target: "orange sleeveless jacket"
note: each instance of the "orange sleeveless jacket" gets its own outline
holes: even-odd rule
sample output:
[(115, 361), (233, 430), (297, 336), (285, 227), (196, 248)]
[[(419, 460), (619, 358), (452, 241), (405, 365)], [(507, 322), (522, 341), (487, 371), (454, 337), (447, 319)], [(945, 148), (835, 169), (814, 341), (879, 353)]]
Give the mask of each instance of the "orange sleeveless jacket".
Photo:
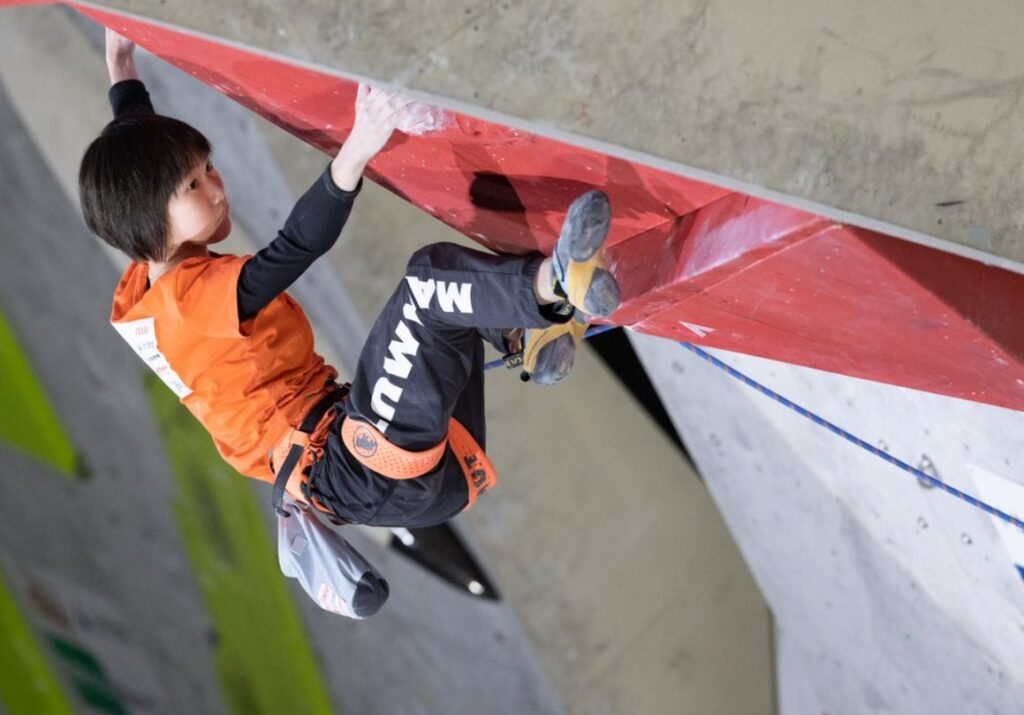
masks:
[(185, 260), (158, 278), (148, 290), (148, 266), (144, 263), (132, 263), (122, 276), (114, 296), (110, 322), (141, 357), (174, 392), (211, 435), (222, 457), (243, 475), (274, 482), (267, 455), (301, 420), (325, 390), (325, 383), (337, 377), (337, 372), (314, 351), (312, 330), (299, 304), (282, 292), (254, 318), (239, 326), (236, 293), (239, 274), (248, 256), (213, 255)]

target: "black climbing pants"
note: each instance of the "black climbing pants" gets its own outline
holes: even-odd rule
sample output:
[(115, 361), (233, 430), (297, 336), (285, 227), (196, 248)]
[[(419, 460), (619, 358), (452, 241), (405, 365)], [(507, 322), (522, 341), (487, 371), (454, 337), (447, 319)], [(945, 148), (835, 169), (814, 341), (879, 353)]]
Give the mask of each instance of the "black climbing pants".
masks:
[[(543, 256), (501, 257), (447, 243), (428, 245), (411, 256), (406, 274), (375, 323), (362, 350), (347, 401), (348, 416), (374, 424), (394, 444), (416, 452), (434, 446), (446, 437), (450, 417), (458, 419), (484, 448), (486, 437), (484, 407), (484, 339), (504, 353), (503, 330), (511, 327), (540, 328), (566, 319), (537, 304), (532, 284)], [(416, 527), (437, 524), (451, 518), (467, 506), (468, 492), (463, 471), (449, 449), (436, 469), (418, 478), (403, 480), (389, 479), (365, 467), (347, 451), (340, 438), (340, 415), (328, 438), (324, 455), (312, 466), (310, 481), (313, 494), (345, 521), (372, 525)]]

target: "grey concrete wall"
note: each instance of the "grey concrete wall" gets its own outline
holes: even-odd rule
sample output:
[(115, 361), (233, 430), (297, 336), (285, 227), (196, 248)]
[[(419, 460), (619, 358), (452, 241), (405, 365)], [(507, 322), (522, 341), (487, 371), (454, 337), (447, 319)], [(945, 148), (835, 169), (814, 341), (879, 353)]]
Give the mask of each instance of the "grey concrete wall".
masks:
[[(107, 84), (99, 49), (68, 14), (56, 9), (33, 9), (3, 27), (6, 76), (14, 79), (30, 120), (59, 115), (74, 78), (52, 74), (43, 91), (37, 78), (12, 71), (18, 66), (93, 67), (84, 83), (93, 93), (80, 101), (99, 122), (90, 128), (71, 113), (62, 116), (73, 125), (40, 138), (50, 154), (44, 158), (9, 104), (2, 115), (4, 184), (9, 187), (1, 211), (7, 256), (1, 302), (77, 444), (85, 444), (93, 479), (82, 485), (48, 474), (36, 464), (5, 450), (4, 481), (11, 480), (1, 549), (12, 562), (14, 576), (40, 568), (64, 581), (64, 590), (79, 588), (124, 613), (123, 626), (134, 635), (120, 649), (134, 648), (156, 685), (148, 694), (155, 700), (149, 712), (226, 712), (211, 659), (211, 629), (169, 509), (175, 492), (140, 382), (142, 365), (108, 326), (109, 304), (118, 273), (82, 224), (77, 208), (49, 173), (50, 160), (71, 177), (86, 143), (108, 119), (104, 90)], [(364, 534), (348, 535), (387, 575), (395, 591), (387, 610), (366, 624), (343, 620), (318, 610), (296, 586), (293, 590), (338, 712), (479, 712), (495, 698), (512, 712), (558, 713), (564, 710), (540, 669), (527, 636), (510, 608), (462, 596)], [(283, 217), (259, 224), (292, 193), (247, 113), (211, 92), (223, 104), (204, 107), (198, 122), (225, 154), (225, 179), (240, 186), (236, 209), (244, 225), (264, 228), (263, 243), (272, 238)], [(155, 94), (197, 102), (195, 82), (151, 58), (141, 58)], [(359, 350), (361, 321), (353, 311), (321, 331)], [(342, 286), (315, 273), (305, 278), (306, 297), (329, 307)], [(269, 200), (252, 193), (253, 181), (283, 192)], [(257, 498), (267, 506), (268, 527), (273, 525), (266, 485), (253, 485)], [(252, 241), (238, 234), (231, 239), (235, 250), (252, 251)], [(64, 40), (48, 48), (41, 38)], [(85, 270), (88, 280), (67, 280)], [(154, 606), (168, 618), (152, 618)], [(52, 531), (54, 520), (69, 526)]]
[[(779, 685), (781, 713), (1019, 713), (1024, 691), (1024, 587), (1011, 549), (1019, 531), (937, 489), (924, 489), (909, 475), (773, 401), (670, 341), (632, 334), (642, 358), (773, 610), (779, 635)], [(1000, 483), (1011, 496), (1001, 496), (996, 506), (1015, 514), (1024, 514), (1023, 450), (1018, 438), (1024, 425), (1021, 413), (733, 354), (716, 353), (730, 364), (787, 397), (914, 466), (927, 458), (940, 478), (966, 492), (986, 498)]]
[(659, 0), (637, 4), (605, 2), (455, 2), (345, 4), (326, 0), (249, 1), (152, 3), (145, 0), (112, 0), (102, 3), (349, 73), (406, 86), (485, 116), (505, 115), (513, 123), (625, 156), (636, 150), (677, 171), (927, 243), (966, 248), (1024, 263), (1024, 243), (1018, 238), (1024, 223), (1021, 120), (1024, 6), (1016, 0), (912, 0), (896, 3), (879, 0), (786, 0), (766, 4), (741, 0)]
[[(325, 3), (173, 4), (162, 6), (125, 0), (116, 4), (350, 72), (406, 84), (450, 104), (467, 103), (544, 131), (626, 154), (637, 149), (690, 174), (696, 166), (762, 195), (778, 190), (796, 203), (908, 227), (915, 240), (939, 239), (1021, 261), (1019, 115), (1022, 5), (1010, 2), (780, 3), (759, 7), (733, 0), (654, 3), (644, 13), (627, 6), (528, 4), (343, 6)], [(1009, 537), (990, 517), (930, 489), (758, 395), (671, 344), (639, 338), (644, 357), (778, 620), (780, 702), (783, 712), (1013, 713), (1024, 696), (1022, 584), (1008, 551)], [(516, 438), (495, 441), (495, 455), (506, 471), (505, 484), (464, 521), (491, 564), (567, 708), (579, 712), (745, 712), (770, 709), (761, 650), (768, 647), (767, 620), (737, 559), (720, 569), (706, 553), (731, 553), (725, 529), (703, 519), (715, 509), (684, 470), (647, 441), (642, 469), (622, 452), (652, 431), (624, 410), (629, 401), (609, 384), (600, 367), (583, 360), (574, 381), (551, 398), (492, 377), (492, 429)], [(971, 492), (983, 488), (981, 476), (1020, 486), (1020, 414), (731, 355), (735, 364), (913, 464), (926, 454), (942, 477)], [(413, 234), (380, 218), (391, 208), (365, 195), (361, 205), (384, 206), (353, 222), (347, 253), (332, 258), (340, 271), (362, 272), (353, 303), (368, 312), (399, 263), (378, 237), (391, 234), (409, 241), (445, 233), (435, 225)], [(546, 444), (565, 427), (567, 446), (534, 467), (523, 445)], [(288, 155), (288, 145), (275, 138), (272, 150)], [(368, 703), (375, 688), (365, 688), (356, 702)], [(412, 575), (401, 587), (427, 586)], [(342, 259), (374, 255), (374, 263)], [(725, 706), (704, 693), (730, 697)]]
[[(571, 383), (550, 391), (522, 385), (513, 374), (501, 372), (489, 377), (490, 448), (504, 482), (457, 525), (494, 575), (508, 601), (497, 605), (468, 600), (359, 532), (352, 538), (392, 581), (392, 603), (372, 621), (360, 624), (340, 622), (299, 598), (304, 619), (325, 670), (334, 700), (344, 712), (569, 712), (578, 713), (773, 712), (770, 616), (746, 567), (694, 473), (593, 357), (583, 352)], [(60, 9), (5, 10), (0, 27), (0, 78), (9, 87), (42, 155), (34, 163), (49, 166), (70, 197), (80, 151), (107, 119), (104, 70), (94, 42)], [(249, 190), (255, 182), (294, 197), (322, 169), (326, 158), (239, 111), (198, 84), (143, 58), (142, 69), (159, 106), (195, 121), (212, 135), (238, 222), (248, 230), (233, 238), (236, 250), (246, 251), (273, 235), (285, 196), (267, 199)], [(346, 323), (317, 315), (318, 344), (338, 355), (360, 339), (349, 326), (370, 321), (400, 276), (408, 253), (428, 241), (459, 239), (449, 229), (368, 184), (338, 245), (322, 266), (332, 273), (328, 289), (346, 292), (357, 314)], [(103, 329), (79, 340), (102, 339), (111, 350), (119, 346), (104, 322), (115, 273), (109, 269), (93, 310)], [(622, 443), (645, 455), (640, 470)], [(315, 281), (304, 289), (315, 301), (324, 281)], [(42, 201), (68, 204), (50, 188)], [(188, 654), (191, 645), (179, 642), (171, 651)]]
[[(19, 121), (0, 84), (0, 230), (5, 254), (0, 262), (0, 304), (69, 435), (80, 452), (90, 478), (80, 482), (56, 473), (7, 445), (0, 444), (0, 547), (15, 585), (39, 574), (59, 577), (62, 586), (54, 591), (82, 595), (118, 615), (118, 652), (135, 654), (137, 682), (122, 679), (131, 673), (114, 673), (124, 689), (125, 703), (139, 712), (220, 712), (224, 708), (210, 655), (210, 626), (169, 507), (172, 491), (162, 449), (141, 385), (135, 356), (109, 337), (109, 295), (118, 274), (85, 229), (76, 208), (69, 203)], [(0, 395), (0, 408), (10, 412), (20, 409)]]

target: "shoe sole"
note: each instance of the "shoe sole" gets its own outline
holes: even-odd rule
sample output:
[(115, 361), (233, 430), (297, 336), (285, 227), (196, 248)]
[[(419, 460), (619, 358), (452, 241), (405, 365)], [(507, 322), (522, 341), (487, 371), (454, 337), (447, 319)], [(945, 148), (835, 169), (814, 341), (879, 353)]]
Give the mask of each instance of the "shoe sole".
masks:
[(610, 315), (618, 308), (620, 301), (619, 285), (613, 276), (606, 270), (602, 268), (597, 268), (594, 273), (584, 301), (583, 311), (592, 316), (603, 317)]
[(587, 262), (603, 244), (607, 236), (611, 221), (610, 203), (606, 194), (597, 190), (591, 190), (576, 198), (571, 205), (563, 224), (558, 243), (564, 247), (570, 259), (577, 262)]
[(576, 349), (575, 343), (571, 335), (565, 334), (546, 344), (538, 351), (536, 367), (529, 375), (531, 381), (544, 386), (554, 385), (565, 379), (572, 370)]
[(564, 284), (571, 284), (570, 274), (576, 274), (583, 280), (589, 279), (587, 291), (579, 307), (589, 315), (601, 317), (609, 315), (617, 309), (620, 301), (619, 287), (614, 277), (604, 268), (603, 257), (599, 252), (607, 237), (611, 222), (610, 204), (607, 195), (597, 190), (591, 190), (574, 200), (568, 212), (555, 248), (557, 264), (564, 266), (563, 270), (556, 270)]
[(587, 325), (573, 317), (569, 322), (550, 326), (542, 329), (528, 330), (524, 340), (523, 365), (525, 378), (542, 385), (553, 385), (565, 379), (572, 370), (577, 344), (583, 339)]

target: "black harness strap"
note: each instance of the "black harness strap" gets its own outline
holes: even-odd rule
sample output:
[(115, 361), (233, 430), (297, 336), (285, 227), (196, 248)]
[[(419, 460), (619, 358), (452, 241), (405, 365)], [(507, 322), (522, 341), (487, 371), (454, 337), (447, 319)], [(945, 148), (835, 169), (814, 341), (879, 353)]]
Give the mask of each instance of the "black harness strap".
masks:
[[(294, 443), (290, 448), (283, 463), (278, 472), (273, 486), (272, 501), (276, 513), (282, 516), (290, 516), (287, 512), (281, 508), (286, 487), (291, 475), (303, 454), (305, 448)], [(327, 410), (342, 400), (347, 393), (347, 388), (334, 384), (332, 389), (326, 394), (309, 410), (298, 430), (309, 435), (316, 427)]]

